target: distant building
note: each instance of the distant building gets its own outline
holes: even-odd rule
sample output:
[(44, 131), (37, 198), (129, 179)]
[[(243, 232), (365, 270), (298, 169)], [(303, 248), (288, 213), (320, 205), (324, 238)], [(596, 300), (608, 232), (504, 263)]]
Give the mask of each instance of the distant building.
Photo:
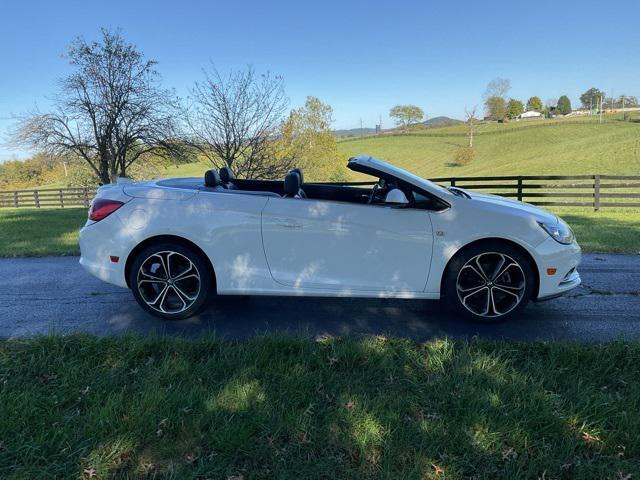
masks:
[(539, 112), (535, 111), (527, 111), (517, 116), (519, 117), (516, 118), (520, 119), (539, 118), (543, 118), (543, 114)]

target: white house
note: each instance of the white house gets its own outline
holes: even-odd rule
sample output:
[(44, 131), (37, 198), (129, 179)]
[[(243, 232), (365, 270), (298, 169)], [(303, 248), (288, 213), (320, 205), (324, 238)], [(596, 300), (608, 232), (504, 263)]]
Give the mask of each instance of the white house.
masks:
[(516, 117), (519, 119), (538, 118), (542, 118), (543, 114), (539, 112), (535, 111), (526, 111)]

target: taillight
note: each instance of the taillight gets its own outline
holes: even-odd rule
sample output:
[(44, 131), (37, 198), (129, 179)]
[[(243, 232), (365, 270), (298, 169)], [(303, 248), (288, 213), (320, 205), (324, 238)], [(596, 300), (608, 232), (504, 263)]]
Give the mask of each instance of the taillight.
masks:
[(105, 218), (125, 204), (121, 201), (106, 199), (98, 198), (100, 199), (94, 199), (89, 210), (88, 216), (89, 220), (95, 221), (99, 221)]

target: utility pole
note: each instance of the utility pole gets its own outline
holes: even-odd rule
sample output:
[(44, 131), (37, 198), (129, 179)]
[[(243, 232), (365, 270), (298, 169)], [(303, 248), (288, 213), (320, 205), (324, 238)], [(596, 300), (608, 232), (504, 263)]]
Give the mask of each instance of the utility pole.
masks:
[(363, 137), (364, 136), (363, 123), (361, 116), (360, 119), (360, 127), (361, 137)]
[(602, 121), (602, 117), (603, 101), (603, 95), (601, 95), (600, 98), (599, 118), (599, 122), (601, 125)]

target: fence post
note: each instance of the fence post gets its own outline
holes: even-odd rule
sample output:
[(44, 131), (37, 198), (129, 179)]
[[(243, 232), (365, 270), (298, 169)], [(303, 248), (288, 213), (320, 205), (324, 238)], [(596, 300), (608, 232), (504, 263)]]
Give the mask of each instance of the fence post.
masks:
[(83, 191), (84, 206), (88, 208), (89, 207), (88, 192), (88, 188), (84, 186)]
[(13, 196), (13, 204), (16, 209), (18, 206), (18, 192), (16, 191)]
[(598, 211), (600, 208), (600, 175), (594, 175), (594, 211)]
[(64, 208), (64, 205), (63, 192), (61, 188), (59, 191), (60, 206), (63, 208)]
[(455, 186), (456, 184), (456, 179), (454, 178), (450, 178), (450, 186)]
[(517, 182), (517, 198), (520, 203), (523, 199), (523, 181), (522, 177), (518, 177)]
[(40, 208), (39, 196), (39, 192), (40, 191), (36, 190), (33, 192), (35, 205), (36, 208)]

